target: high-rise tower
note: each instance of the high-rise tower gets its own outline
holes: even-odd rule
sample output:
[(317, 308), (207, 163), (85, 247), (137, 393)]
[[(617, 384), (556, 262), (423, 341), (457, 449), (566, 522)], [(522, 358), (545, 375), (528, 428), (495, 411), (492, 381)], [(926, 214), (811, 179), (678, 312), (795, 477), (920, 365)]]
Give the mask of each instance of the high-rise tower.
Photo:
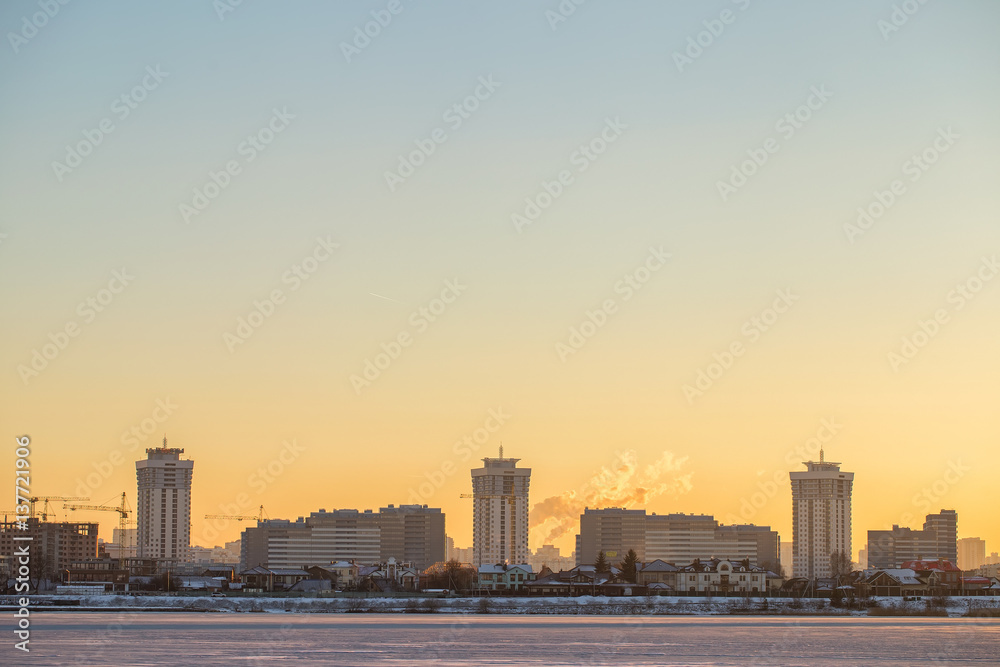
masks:
[(528, 544), (528, 499), (531, 468), (517, 468), (518, 459), (504, 457), (502, 444), (497, 458), (483, 458), (484, 467), (472, 469), (474, 515), (473, 536), (473, 565), (506, 563), (517, 564), (527, 563), (530, 555)]
[(162, 447), (146, 449), (147, 459), (136, 461), (138, 496), (137, 555), (142, 558), (183, 561), (187, 558), (190, 545), (190, 524), (191, 490), (194, 461), (180, 459), (183, 449), (167, 448), (167, 441), (165, 436)]
[(790, 472), (793, 512), (793, 542), (794, 546), (793, 569), (796, 577), (815, 578), (824, 578), (833, 576), (833, 554), (840, 554), (849, 560), (852, 554), (851, 539), (851, 502), (854, 473), (840, 471), (840, 463), (825, 462), (822, 448), (819, 462), (802, 462), (808, 470)]

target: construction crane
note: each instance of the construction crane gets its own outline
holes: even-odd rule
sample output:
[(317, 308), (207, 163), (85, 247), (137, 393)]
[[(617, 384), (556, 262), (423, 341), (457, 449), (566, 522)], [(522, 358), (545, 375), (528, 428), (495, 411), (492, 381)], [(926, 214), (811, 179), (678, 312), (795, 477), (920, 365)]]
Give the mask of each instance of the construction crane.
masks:
[(56, 514), (49, 505), (49, 501), (89, 501), (90, 497), (74, 497), (52, 496), (37, 496), (29, 498), (29, 517), (33, 519), (36, 515), (35, 504), (42, 501), (43, 505), (41, 517), (44, 522), (49, 514)]
[(235, 515), (213, 514), (205, 515), (204, 519), (224, 519), (241, 521), (246, 520), (255, 520), (259, 523), (268, 517), (263, 505), (259, 505), (259, 510), (257, 515)]
[(121, 503), (119, 506), (101, 505), (64, 505), (64, 509), (77, 510), (114, 511), (119, 513), (119, 568), (125, 570), (125, 553), (126, 530), (128, 526), (128, 517), (130, 510), (128, 506), (125, 491), (121, 496)]

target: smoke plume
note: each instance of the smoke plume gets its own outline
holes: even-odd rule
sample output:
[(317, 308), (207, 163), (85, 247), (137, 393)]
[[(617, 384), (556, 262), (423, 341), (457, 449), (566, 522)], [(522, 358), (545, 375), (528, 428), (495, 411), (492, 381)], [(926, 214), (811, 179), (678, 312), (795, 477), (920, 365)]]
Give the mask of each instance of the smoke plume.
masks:
[(643, 508), (652, 499), (665, 495), (676, 496), (691, 490), (693, 473), (689, 472), (681, 474), (681, 470), (688, 457), (676, 458), (670, 451), (664, 451), (656, 462), (640, 468), (634, 449), (618, 453), (616, 463), (611, 467), (604, 466), (586, 483), (578, 490), (568, 491), (558, 496), (549, 497), (534, 505), (530, 512), (530, 540), (533, 545), (549, 544), (577, 528), (584, 508), (620, 507), (625, 508)]

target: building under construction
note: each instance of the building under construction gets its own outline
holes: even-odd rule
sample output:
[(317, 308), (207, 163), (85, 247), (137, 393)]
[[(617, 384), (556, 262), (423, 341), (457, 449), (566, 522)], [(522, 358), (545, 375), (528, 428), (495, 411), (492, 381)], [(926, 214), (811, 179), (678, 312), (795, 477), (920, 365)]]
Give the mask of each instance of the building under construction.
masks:
[[(33, 517), (20, 520), (7, 514), (0, 523), (0, 569), (4, 573), (3, 582), (13, 575), (17, 568), (15, 549), (26, 544), (30, 545), (30, 575), (32, 582), (43, 579), (58, 581), (62, 572), (73, 562), (96, 558), (98, 549), (98, 524), (90, 522), (49, 522)], [(31, 541), (15, 541), (15, 537), (29, 537)]]

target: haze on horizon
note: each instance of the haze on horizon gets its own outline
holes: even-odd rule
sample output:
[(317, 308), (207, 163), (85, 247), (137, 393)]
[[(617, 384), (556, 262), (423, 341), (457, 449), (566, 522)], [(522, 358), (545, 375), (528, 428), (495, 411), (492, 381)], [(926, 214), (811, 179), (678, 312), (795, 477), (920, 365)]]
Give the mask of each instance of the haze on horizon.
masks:
[[(8, 436), (31, 435), (33, 494), (76, 495), (89, 474), (101, 476), (86, 494), (99, 503), (126, 493), (135, 508), (135, 460), (165, 437), (194, 461), (192, 542), (211, 546), (202, 514), (236, 510), (292, 519), (322, 508), (374, 508), (418, 500), (443, 509), (456, 546), (471, 546), (470, 468), (500, 447), (532, 469), (531, 502), (539, 517), (531, 548), (547, 536), (569, 554), (581, 503), (619, 504), (770, 525), (791, 540), (790, 472), (819, 453), (854, 473), (853, 557), (870, 529), (921, 524), (925, 513), (957, 509), (960, 537), (982, 537), (989, 552), (1000, 549), (995, 513), (1000, 307), (998, 202), (1000, 7), (985, 0), (925, 4), (892, 31), (893, 1), (585, 3), (560, 22), (554, 1), (402, 3), (365, 47), (344, 48), (386, 3), (244, 3), (220, 16), (211, 2), (70, 4), (0, 58), (5, 103), (0, 110), (0, 296), (4, 311), (0, 422)], [(0, 7), (0, 26), (16, 34), (38, 5), (20, 1)], [(101, 522), (101, 536), (110, 540), (115, 514), (69, 515)], [(69, 147), (97, 137), (87, 155), (71, 158)], [(238, 538), (241, 525), (233, 522), (213, 543)], [(719, 32), (698, 50), (689, 46), (705, 30)], [(59, 347), (53, 358), (32, 362), (47, 344)]]

